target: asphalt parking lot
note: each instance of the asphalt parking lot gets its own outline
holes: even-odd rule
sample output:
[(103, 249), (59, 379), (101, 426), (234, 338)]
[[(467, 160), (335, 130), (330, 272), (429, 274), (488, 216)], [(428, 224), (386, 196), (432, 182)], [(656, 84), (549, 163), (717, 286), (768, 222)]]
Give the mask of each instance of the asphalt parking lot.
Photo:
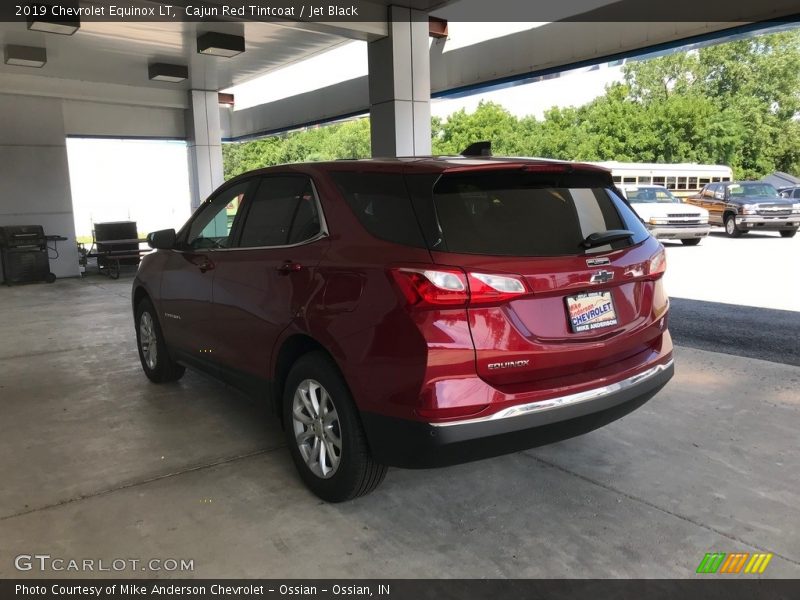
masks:
[[(349, 503), (329, 506), (310, 494), (298, 480), (277, 425), (266, 412), (223, 385), (190, 371), (179, 383), (155, 387), (140, 373), (128, 300), (130, 280), (111, 281), (99, 277), (1, 289), (0, 450), (0, 577), (83, 575), (63, 572), (18, 572), (12, 558), (25, 552), (77, 559), (166, 558), (194, 560), (193, 572), (142, 572), (130, 569), (116, 575), (151, 577), (692, 577), (705, 552), (770, 552), (775, 555), (762, 577), (800, 576), (799, 482), (800, 366), (790, 360), (800, 338), (800, 312), (796, 262), (800, 241), (753, 235), (737, 241), (715, 236), (692, 248), (668, 244), (668, 289), (675, 297), (671, 324), (676, 344), (676, 378), (642, 409), (600, 430), (547, 447), (447, 469), (416, 471), (393, 469), (376, 493)], [(783, 318), (779, 343), (753, 348), (777, 315)], [(717, 343), (718, 323), (730, 323), (730, 314), (737, 314), (734, 341)], [(760, 310), (735, 305), (737, 294)]]

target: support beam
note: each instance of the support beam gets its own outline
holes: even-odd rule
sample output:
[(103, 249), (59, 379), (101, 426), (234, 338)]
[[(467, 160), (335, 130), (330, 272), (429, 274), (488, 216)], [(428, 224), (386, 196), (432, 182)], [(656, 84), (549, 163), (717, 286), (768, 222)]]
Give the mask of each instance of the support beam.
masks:
[(189, 173), (192, 209), (196, 208), (224, 181), (221, 139), (220, 114), (217, 91), (191, 90), (189, 94), (190, 108), (187, 112), (187, 122)]
[(410, 156), (427, 155), (431, 153), (430, 67), (427, 19), (420, 18), (421, 13), (402, 7), (390, 6), (389, 37), (368, 44), (370, 114), (372, 151), (373, 156)]

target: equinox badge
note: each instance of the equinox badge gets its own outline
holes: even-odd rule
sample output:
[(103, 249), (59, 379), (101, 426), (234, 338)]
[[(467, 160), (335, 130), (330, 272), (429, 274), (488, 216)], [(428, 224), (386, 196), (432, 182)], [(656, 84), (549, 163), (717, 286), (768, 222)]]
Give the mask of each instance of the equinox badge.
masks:
[(519, 360), (517, 361), (509, 361), (494, 363), (489, 363), (487, 366), (489, 370), (512, 368), (528, 366), (531, 360)]
[(614, 278), (614, 273), (609, 271), (604, 270), (600, 270), (593, 274), (590, 280), (591, 283), (606, 283)]

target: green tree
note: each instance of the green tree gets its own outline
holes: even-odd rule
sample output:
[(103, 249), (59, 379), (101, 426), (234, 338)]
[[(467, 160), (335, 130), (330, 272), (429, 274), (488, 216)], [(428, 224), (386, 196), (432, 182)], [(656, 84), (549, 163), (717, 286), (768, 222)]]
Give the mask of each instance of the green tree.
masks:
[(475, 141), (490, 140), (494, 141), (493, 150), (499, 154), (508, 154), (507, 146), (509, 139), (512, 136), (517, 119), (506, 109), (495, 102), (480, 102), (476, 110), (469, 114), (463, 109), (451, 114), (445, 122), (432, 122), (432, 129), (436, 131), (432, 141), (432, 150), (434, 154), (443, 155), (457, 155)]

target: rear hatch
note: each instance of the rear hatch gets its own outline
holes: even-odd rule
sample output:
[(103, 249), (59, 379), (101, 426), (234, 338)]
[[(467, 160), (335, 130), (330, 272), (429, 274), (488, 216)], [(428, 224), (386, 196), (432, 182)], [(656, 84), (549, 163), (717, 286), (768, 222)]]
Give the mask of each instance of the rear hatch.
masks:
[(466, 309), (475, 349), (477, 372), (484, 380), (499, 387), (524, 384), (526, 390), (538, 383), (552, 387), (563, 377), (565, 385), (600, 376), (609, 366), (644, 352), (660, 342), (667, 302), (659, 281), (665, 267), (663, 249), (650, 235), (627, 203), (614, 193), (609, 175), (604, 171), (557, 163), (502, 170), (492, 169), (445, 172), (432, 189), (439, 239), (430, 245), (432, 258), (437, 265), (463, 270), (472, 296)]

